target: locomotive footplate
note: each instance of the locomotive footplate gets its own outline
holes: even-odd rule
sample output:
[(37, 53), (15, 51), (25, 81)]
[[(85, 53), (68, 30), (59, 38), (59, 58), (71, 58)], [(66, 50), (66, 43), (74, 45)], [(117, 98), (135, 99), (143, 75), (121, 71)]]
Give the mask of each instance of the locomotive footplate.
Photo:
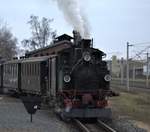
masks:
[(66, 117), (71, 118), (110, 118), (112, 117), (112, 113), (110, 108), (91, 108), (93, 109), (89, 108), (83, 109), (82, 108), (80, 109), (74, 108), (72, 109), (68, 112), (63, 111), (65, 112), (63, 113)]

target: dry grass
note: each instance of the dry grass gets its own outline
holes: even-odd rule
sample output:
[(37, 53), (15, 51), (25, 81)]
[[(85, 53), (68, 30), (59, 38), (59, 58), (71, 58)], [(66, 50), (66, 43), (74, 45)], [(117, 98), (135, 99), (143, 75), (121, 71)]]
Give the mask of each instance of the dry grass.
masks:
[(138, 120), (146, 123), (150, 125), (150, 92), (143, 92), (139, 91), (138, 93), (138, 91), (134, 92), (132, 91), (131, 93), (123, 91), (121, 91), (119, 97), (114, 97), (109, 100), (111, 100), (112, 108), (116, 116), (117, 115), (128, 116), (133, 119), (136, 120)]

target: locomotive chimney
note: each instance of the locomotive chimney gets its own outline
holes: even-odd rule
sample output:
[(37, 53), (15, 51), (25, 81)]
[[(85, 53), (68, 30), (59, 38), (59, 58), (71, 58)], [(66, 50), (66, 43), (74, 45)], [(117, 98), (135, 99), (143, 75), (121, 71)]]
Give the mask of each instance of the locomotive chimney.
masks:
[(73, 30), (74, 42), (75, 45), (79, 45), (83, 48), (93, 47), (92, 46), (92, 40), (90, 39), (82, 39), (80, 33), (77, 31)]
[(81, 40), (81, 36), (79, 32), (75, 30), (73, 30), (74, 43), (75, 45), (79, 45), (82, 39)]

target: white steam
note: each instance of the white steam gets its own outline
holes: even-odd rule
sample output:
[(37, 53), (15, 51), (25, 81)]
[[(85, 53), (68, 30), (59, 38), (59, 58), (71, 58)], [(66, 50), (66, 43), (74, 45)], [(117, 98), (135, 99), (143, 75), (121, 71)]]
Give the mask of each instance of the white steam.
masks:
[(79, 0), (54, 0), (57, 1), (58, 8), (62, 11), (67, 22), (72, 26), (73, 26), (74, 30), (78, 30), (76, 31), (80, 32), (81, 36), (84, 38), (89, 38), (90, 36), (89, 27), (90, 27), (86, 16), (83, 11), (85, 9), (82, 9), (79, 3)]

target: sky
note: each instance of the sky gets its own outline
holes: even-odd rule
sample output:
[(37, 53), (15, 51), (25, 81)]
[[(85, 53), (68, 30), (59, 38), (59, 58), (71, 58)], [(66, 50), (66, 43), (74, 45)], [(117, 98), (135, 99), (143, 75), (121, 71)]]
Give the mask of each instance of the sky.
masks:
[[(150, 42), (150, 0), (80, 0), (84, 11), (86, 14), (90, 24), (91, 38), (95, 39), (94, 40), (94, 47), (99, 49), (103, 51), (110, 57), (111, 55), (116, 54), (120, 57), (126, 55), (126, 42), (133, 43)], [(7, 22), (7, 24), (11, 29), (12, 33), (17, 37), (19, 42), (24, 39), (31, 37), (30, 31), (30, 27), (27, 22), (32, 14), (41, 17), (39, 18), (45, 17), (54, 19), (53, 23), (51, 24), (52, 28), (57, 30), (58, 35), (65, 33), (72, 35), (72, 31), (73, 29), (64, 18), (62, 12), (58, 9), (57, 5), (54, 0), (0, 0), (0, 17), (3, 21)]]

